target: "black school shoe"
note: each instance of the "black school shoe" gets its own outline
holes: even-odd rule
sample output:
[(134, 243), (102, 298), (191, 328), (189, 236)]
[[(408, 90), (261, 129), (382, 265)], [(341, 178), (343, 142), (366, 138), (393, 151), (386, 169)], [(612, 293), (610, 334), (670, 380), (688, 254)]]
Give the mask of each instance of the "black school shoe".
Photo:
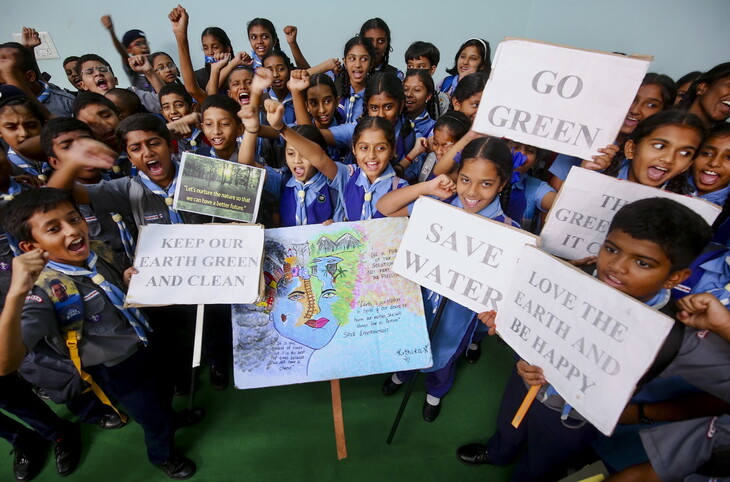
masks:
[(118, 413), (111, 408), (107, 408), (102, 416), (96, 423), (99, 427), (105, 430), (112, 430), (117, 429), (122, 427), (127, 424)]
[(77, 467), (81, 457), (82, 449), (81, 432), (78, 424), (73, 424), (63, 438), (57, 440), (55, 446), (55, 458), (57, 471), (60, 476), (66, 476), (71, 474)]
[(196, 472), (196, 464), (191, 460), (184, 456), (176, 453), (163, 463), (157, 465), (167, 476), (173, 479), (182, 480), (192, 477)]
[(473, 364), (477, 363), (480, 358), (481, 354), (481, 342), (476, 344), (478, 348), (472, 349), (467, 348), (465, 355), (466, 359), (468, 363)]
[(487, 451), (487, 447), (485, 444), (475, 443), (464, 445), (458, 448), (456, 453), (457, 457), (462, 463), (475, 466), (482, 465), (493, 465), (491, 460)]
[(424, 402), (423, 408), (422, 412), (423, 418), (426, 422), (433, 422), (440, 414), (442, 402), (437, 405), (432, 405), (425, 401)]
[(24, 451), (17, 447), (14, 447), (10, 454), (14, 454), (13, 471), (15, 479), (19, 481), (29, 481), (36, 477), (40, 472), (44, 464), (46, 458), (49, 444), (45, 439), (40, 439), (36, 442), (34, 442), (32, 450)]
[(389, 375), (387, 379), (383, 383), (381, 387), (382, 393), (386, 396), (390, 396), (396, 393), (405, 383), (397, 384), (392, 380), (392, 375)]

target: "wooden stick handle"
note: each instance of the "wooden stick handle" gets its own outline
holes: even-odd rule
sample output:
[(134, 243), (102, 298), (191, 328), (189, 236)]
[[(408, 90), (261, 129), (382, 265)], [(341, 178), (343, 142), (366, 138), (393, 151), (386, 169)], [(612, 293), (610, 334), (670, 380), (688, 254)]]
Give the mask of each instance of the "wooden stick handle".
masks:
[(540, 385), (535, 385), (530, 387), (530, 389), (523, 400), (520, 406), (511, 423), (514, 428), (518, 428), (523, 420), (527, 412), (537, 395), (541, 387)]
[(344, 427), (344, 423), (341, 398), (340, 385), (339, 380), (331, 380), (331, 393), (335, 433), (338, 461), (347, 457), (347, 451)]

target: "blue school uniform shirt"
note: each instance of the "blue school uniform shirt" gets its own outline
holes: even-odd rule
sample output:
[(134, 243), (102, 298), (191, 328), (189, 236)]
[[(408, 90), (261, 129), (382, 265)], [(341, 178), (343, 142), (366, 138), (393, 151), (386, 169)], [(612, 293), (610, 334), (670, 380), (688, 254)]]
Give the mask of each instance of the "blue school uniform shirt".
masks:
[(282, 227), (312, 224), (319, 224), (330, 219), (334, 219), (336, 215), (343, 216), (340, 212), (342, 208), (341, 197), (338, 191), (330, 187), (328, 180), (322, 173), (318, 172), (306, 183), (302, 183), (294, 178), (290, 172), (283, 173), (269, 166), (266, 166), (267, 176), (263, 189), (275, 196), (279, 201), (279, 210)]
[(692, 271), (691, 276), (672, 289), (672, 295), (675, 299), (679, 299), (689, 294), (694, 294), (708, 292), (712, 294), (726, 306), (730, 307), (730, 249), (720, 244), (711, 243), (698, 258), (693, 261), (689, 267)]
[[(197, 154), (217, 159), (221, 159), (216, 151), (213, 147), (209, 146), (205, 146), (205, 147), (199, 150)], [(238, 145), (229, 158), (224, 160), (236, 163), (238, 162)]]
[(263, 67), (263, 63), (261, 58), (258, 56), (254, 50), (252, 50), (250, 54), (251, 57), (253, 62), (252, 67), (254, 69), (261, 67)]
[(296, 125), (296, 117), (293, 102), (293, 97), (290, 91), (283, 100), (279, 100), (275, 93), (273, 88), (270, 88), (268, 91), (270, 98), (279, 102), (284, 105), (284, 115), (283, 119), (287, 126), (291, 127)]
[[(475, 312), (459, 304), (447, 299), (440, 323), (431, 341), (431, 346), (433, 358), (433, 366), (423, 371), (427, 372), (436, 371), (445, 367), (455, 354), (463, 338), (468, 334), (471, 339), (479, 326)], [(519, 228), (519, 224), (506, 216), (501, 207), (498, 196), (489, 205), (475, 214), (495, 221), (508, 223), (512, 226)], [(442, 297), (431, 290), (423, 289), (424, 307), (429, 330), (434, 320), (435, 314)], [(458, 196), (453, 196), (448, 202), (453, 206), (464, 209)], [(415, 201), (408, 206), (409, 215), (411, 215)]]
[(428, 111), (425, 108), (422, 113), (412, 120), (416, 128), (419, 132), (421, 137), (425, 137), (428, 138), (432, 133), (436, 120), (432, 119)]
[(544, 212), (541, 206), (542, 201), (545, 195), (556, 191), (543, 181), (528, 175), (523, 175), (517, 182), (513, 183), (508, 206), (506, 211), (507, 215), (513, 219), (519, 220), (522, 225), (528, 226), (536, 215), (538, 211)]
[(8, 159), (11, 161), (13, 169), (15, 175), (20, 174), (27, 174), (45, 180), (50, 176), (52, 169), (50, 165), (46, 162), (40, 162), (30, 159), (15, 151), (12, 147), (8, 147), (7, 154)]
[(450, 97), (452, 96), (455, 89), (458, 84), (459, 80), (458, 75), (451, 75), (444, 78), (437, 86), (437, 90), (446, 94)]
[[(327, 154), (332, 160), (344, 163), (350, 157), (351, 151), (350, 147), (351, 143), (351, 139), (354, 128), (352, 132), (348, 130), (350, 138), (346, 147), (341, 147), (337, 145), (333, 146), (327, 146), (326, 151)], [(329, 129), (340, 126), (341, 124), (336, 115), (329, 127)], [(344, 143), (344, 137), (340, 142), (340, 143)], [(350, 161), (354, 161), (353, 157)], [(342, 134), (344, 135), (344, 131)]]
[(371, 184), (364, 172), (358, 166), (337, 163), (338, 172), (334, 178), (329, 181), (329, 185), (342, 194), (344, 209), (337, 213), (334, 221), (357, 221), (385, 217), (376, 208), (376, 204), (381, 197), (391, 190), (406, 186), (407, 182), (397, 177), (392, 166), (388, 165), (382, 174)]
[[(690, 175), (689, 182), (695, 196), (699, 197), (699, 198), (717, 205), (723, 207), (730, 193), (730, 185), (718, 190), (697, 196), (696, 187), (693, 177)], [(730, 221), (730, 217), (721, 224), (721, 225), (714, 229), (714, 234), (712, 240), (715, 243), (721, 244), (730, 247)]]
[(363, 113), (364, 105), (364, 89), (359, 92), (355, 92), (352, 86), (349, 87), (349, 96), (343, 96), (340, 100), (337, 109), (344, 123), (356, 123)]
[[(414, 124), (403, 116), (400, 116), (394, 126), (396, 142), (396, 163), (405, 157), (413, 148), (417, 137), (418, 137), (419, 133)], [(410, 132), (406, 135), (402, 137), (401, 133), (405, 126), (405, 123), (409, 123), (411, 128)]]

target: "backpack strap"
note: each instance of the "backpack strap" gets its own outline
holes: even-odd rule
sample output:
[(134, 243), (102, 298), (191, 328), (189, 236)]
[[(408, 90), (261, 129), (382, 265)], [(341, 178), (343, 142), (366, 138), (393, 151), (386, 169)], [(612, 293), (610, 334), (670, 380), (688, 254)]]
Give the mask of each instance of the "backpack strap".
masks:
[(673, 319), (674, 323), (667, 337), (661, 347), (653, 363), (637, 384), (636, 394), (645, 385), (652, 380), (660, 375), (669, 365), (673, 361), (680, 349), (684, 338), (685, 328), (684, 324), (676, 320), (676, 315), (678, 311), (676, 304), (671, 300), (659, 311)]
[[(117, 410), (103, 391), (94, 381), (91, 376), (83, 370), (78, 349), (78, 342), (81, 338), (84, 320), (84, 302), (72, 277), (49, 268), (44, 268), (35, 284), (44, 291), (53, 304), (60, 332), (63, 334), (69, 353), (70, 358), (82, 380), (88, 383), (91, 389), (101, 402), (113, 409), (120, 417), (126, 424), (127, 416)], [(67, 298), (60, 301), (54, 292), (52, 287), (58, 285), (63, 286)], [(106, 246), (100, 247), (104, 243), (94, 242), (91, 246), (107, 253), (98, 254), (101, 257), (110, 256), (111, 252)]]

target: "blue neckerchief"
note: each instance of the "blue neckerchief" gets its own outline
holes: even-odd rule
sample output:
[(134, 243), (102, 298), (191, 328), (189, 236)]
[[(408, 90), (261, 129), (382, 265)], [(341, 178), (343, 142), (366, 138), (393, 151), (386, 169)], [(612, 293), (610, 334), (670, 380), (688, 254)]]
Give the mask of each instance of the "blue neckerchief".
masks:
[[(231, 162), (238, 162), (238, 147), (237, 147), (229, 158), (224, 160)], [(214, 148), (211, 147), (209, 154), (208, 153), (209, 157), (216, 159), (221, 159)], [(240, 140), (244, 136), (240, 136), (236, 141), (239, 146), (240, 144)]]
[(215, 57), (213, 56), (204, 55), (204, 63), (207, 64), (213, 63), (216, 62)]
[(252, 50), (251, 53), (251, 57), (253, 62), (252, 67), (254, 69), (261, 67), (263, 67), (263, 63), (261, 58), (258, 56), (254, 50)]
[(432, 133), (435, 122), (431, 117), (427, 109), (423, 109), (425, 110), (419, 115), (412, 120), (416, 128), (422, 137), (428, 138)]
[(360, 220), (371, 220), (375, 210), (372, 204), (374, 197), (373, 193), (383, 191), (384, 194), (389, 191), (391, 186), (390, 183), (384, 181), (393, 178), (396, 174), (392, 166), (389, 163), (386, 168), (376, 180), (371, 185), (365, 173), (360, 169), (355, 184), (356, 185), (364, 189), (364, 201), (362, 207), (361, 216)]
[[(364, 92), (364, 89), (358, 93), (355, 92), (352, 86), (350, 86), (350, 94), (349, 98), (346, 98), (344, 104), (344, 115), (346, 123), (352, 123), (358, 121), (354, 114), (356, 109), (355, 109), (358, 104), (357, 100), (361, 99)], [(362, 109), (360, 109), (360, 114), (362, 114)]]
[(197, 137), (201, 134), (201, 130), (196, 127), (192, 133), (192, 135), (186, 138), (178, 139), (178, 152), (188, 152), (197, 150), (198, 144)]
[(286, 187), (291, 187), (296, 189), (297, 205), (295, 213), (296, 225), (304, 225), (308, 224), (307, 213), (307, 207), (317, 199), (322, 188), (327, 185), (328, 180), (321, 172), (317, 172), (310, 180), (305, 183), (298, 182), (293, 176), (286, 182)]
[(133, 263), (135, 251), (135, 241), (132, 236), (123, 219), (122, 215), (116, 212), (111, 212), (109, 213), (116, 225), (120, 235), (125, 252), (129, 260)]
[(86, 261), (88, 269), (51, 261), (47, 262), (48, 267), (69, 276), (85, 276), (91, 279), (93, 283), (103, 289), (103, 290), (114, 305), (125, 317), (133, 328), (135, 332), (142, 342), (147, 346), (147, 332), (151, 330), (147, 320), (143, 314), (136, 308), (125, 308), (124, 303), (126, 295), (119, 287), (109, 282), (97, 271), (96, 266), (98, 259), (97, 254), (92, 251)]
[(693, 196), (694, 196), (722, 207), (730, 194), (730, 184), (724, 188), (701, 195), (697, 194), (696, 184), (695, 184), (693, 176), (689, 176), (689, 184), (691, 185), (693, 192)]
[(22, 192), (23, 188), (21, 184), (16, 181), (13, 177), (10, 177), (9, 187), (6, 193), (2, 193), (2, 199), (8, 201), (12, 200), (14, 196)]
[(511, 179), (511, 183), (514, 184), (518, 182), (522, 178), (522, 174), (518, 173), (516, 169), (525, 164), (526, 160), (527, 160), (526, 156), (522, 153), (517, 151), (512, 151), (513, 165), (513, 170)]
[[(12, 163), (27, 173), (45, 181), (47, 178), (46, 173), (50, 172), (51, 168), (47, 162), (40, 163), (29, 159), (16, 152), (12, 147), (8, 147), (7, 156)], [(40, 165), (40, 171), (38, 170)]]
[(667, 289), (662, 289), (649, 300), (643, 303), (658, 310), (662, 309), (669, 301), (671, 296), (671, 291)]
[[(153, 193), (163, 198), (168, 208), (171, 224), (183, 224), (184, 222), (178, 212), (173, 209), (174, 194), (176, 189), (177, 176), (174, 177), (172, 182), (166, 189), (159, 186), (151, 180), (147, 175), (140, 171), (138, 175), (144, 186), (148, 188)], [(174, 164), (173, 164), (176, 172), (178, 167)]]
[(617, 175), (617, 179), (628, 180), (628, 176), (630, 165), (630, 161), (626, 162), (623, 162), (625, 163), (621, 166)]
[(51, 94), (51, 90), (48, 84), (44, 82), (39, 80), (39, 83), (42, 85), (43, 89), (41, 93), (37, 96), (37, 100), (41, 103), (45, 103), (49, 99)]

